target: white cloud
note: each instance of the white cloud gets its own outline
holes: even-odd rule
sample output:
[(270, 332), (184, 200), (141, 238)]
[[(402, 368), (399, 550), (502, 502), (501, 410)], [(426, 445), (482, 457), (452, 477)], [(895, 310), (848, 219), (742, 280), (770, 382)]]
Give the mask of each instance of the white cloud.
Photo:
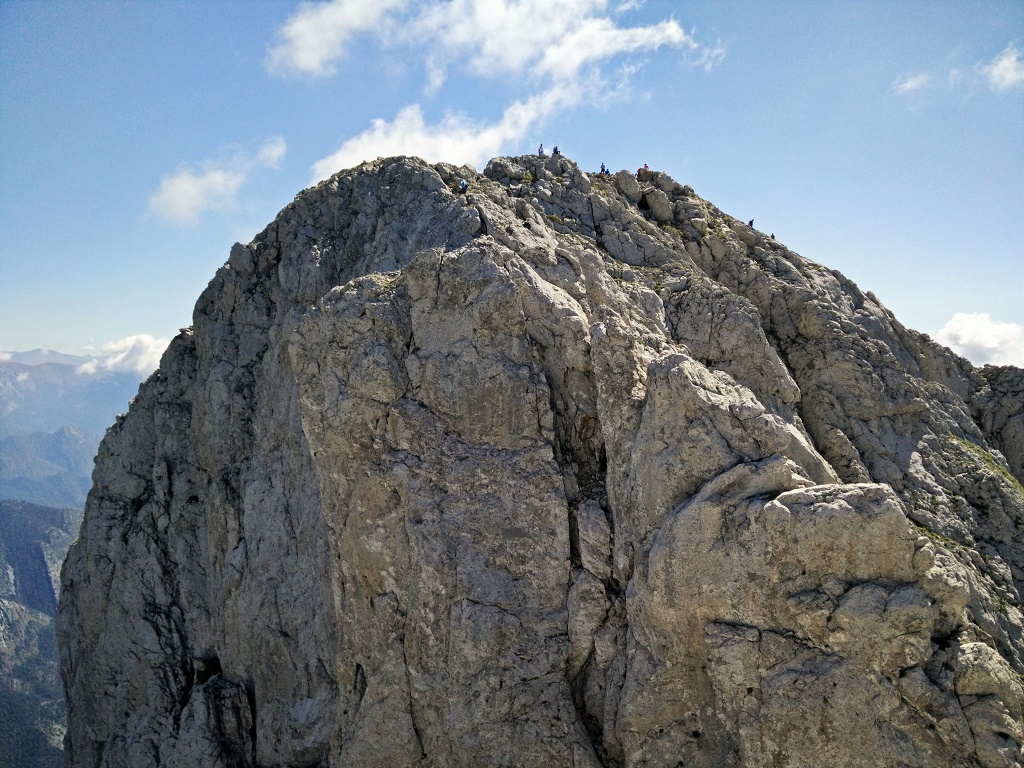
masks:
[(385, 18), (386, 14), (407, 4), (407, 0), (334, 0), (326, 3), (301, 2), (297, 12), (292, 15), (278, 33), (278, 43), (269, 53), (266, 63), (267, 70), (275, 74), (284, 75), (294, 72), (317, 76), (334, 74), (333, 63), (344, 55), (346, 45), (353, 34), (377, 27)]
[[(627, 93), (629, 88), (622, 83), (609, 90), (604, 67), (612, 58), (670, 47), (685, 51), (692, 64), (709, 70), (725, 56), (725, 48), (719, 41), (713, 49), (700, 44), (673, 19), (645, 26), (621, 26), (608, 12), (609, 0), (439, 0), (414, 4), (395, 1), (377, 15), (375, 32), (384, 46), (401, 47), (406, 55), (423, 59), (427, 94), (436, 93), (446, 81), (449, 69), (457, 68), (481, 78), (513, 78), (532, 89), (534, 95), (511, 104), (497, 121), (482, 124), (467, 117), (448, 114), (435, 124), (428, 125), (418, 104), (407, 105), (391, 121), (376, 119), (366, 131), (345, 141), (337, 151), (314, 164), (315, 181), (379, 155), (414, 154), (433, 160), (477, 163), (520, 141), (552, 114), (554, 104), (560, 109), (606, 100), (608, 92)], [(352, 22), (349, 0), (335, 0), (327, 4), (303, 5), (284, 30), (297, 19), (332, 12), (343, 20), (344, 36), (325, 30), (305, 40), (310, 65), (303, 71), (320, 74), (328, 72), (328, 64), (342, 54), (349, 35), (373, 25)], [(622, 13), (636, 4), (628, 3), (617, 5), (613, 13)], [(620, 77), (627, 79), (636, 66), (620, 68)], [(296, 50), (291, 60), (302, 58)]]
[(700, 46), (696, 49), (699, 53), (698, 57), (692, 61), (692, 65), (703, 69), (708, 72), (715, 66), (723, 61), (727, 52), (726, 46), (718, 39), (714, 47)]
[(158, 339), (146, 334), (140, 334), (131, 336), (103, 345), (100, 355), (79, 367), (76, 372), (83, 375), (93, 375), (103, 372), (133, 372), (146, 377), (158, 367), (162, 354), (170, 343), (170, 339)]
[(275, 169), (278, 167), (286, 152), (287, 148), (285, 140), (280, 137), (273, 137), (265, 142), (260, 149), (256, 157), (255, 164)]
[(0, 352), (0, 362), (5, 362), (9, 361), (12, 357), (12, 353), (8, 352)]
[(559, 109), (577, 102), (582, 96), (580, 92), (558, 86), (520, 102), (516, 102), (506, 109), (498, 121), (488, 124), (475, 122), (464, 116), (448, 113), (437, 123), (430, 125), (426, 123), (419, 105), (414, 104), (403, 108), (391, 123), (381, 119), (374, 120), (367, 131), (344, 142), (338, 151), (314, 164), (314, 183), (344, 168), (352, 167), (367, 159), (398, 154), (415, 155), (431, 161), (441, 160), (478, 165), (500, 152), (502, 147), (517, 140), (532, 127)]
[(608, 4), (606, 0), (561, 0), (557, 4), (546, 0), (453, 0), (423, 4), (421, 12), (405, 28), (403, 42), (430, 46), (433, 68), (461, 61), (472, 73), (487, 77), (527, 74), (537, 77), (546, 76), (554, 80), (572, 80), (584, 65), (623, 53), (654, 49), (667, 45), (699, 48), (696, 43), (673, 19), (644, 27), (622, 28), (604, 13)]
[(992, 319), (988, 313), (961, 313), (957, 312), (934, 337), (937, 341), (978, 365), (990, 364), (1024, 366), (1024, 326), (1014, 323), (999, 322)]
[(238, 190), (246, 179), (245, 173), (214, 168), (200, 173), (185, 169), (163, 179), (158, 190), (150, 199), (149, 210), (167, 220), (182, 226), (195, 225), (205, 210), (218, 210), (230, 207)]
[(893, 89), (896, 93), (903, 94), (919, 90), (930, 85), (930, 76), (926, 73), (921, 73), (893, 82)]
[(1012, 43), (986, 66), (981, 67), (981, 71), (985, 74), (989, 81), (990, 87), (996, 90), (1004, 90), (1014, 87), (1024, 85), (1024, 63), (1021, 58), (1021, 53)]
[(157, 191), (150, 197), (148, 211), (179, 226), (194, 226), (203, 213), (209, 210), (225, 210), (234, 206), (236, 194), (254, 169), (261, 167), (277, 168), (286, 151), (286, 144), (283, 138), (275, 137), (266, 141), (253, 157), (237, 152), (225, 160), (204, 162), (199, 169), (183, 167), (174, 174), (163, 178)]

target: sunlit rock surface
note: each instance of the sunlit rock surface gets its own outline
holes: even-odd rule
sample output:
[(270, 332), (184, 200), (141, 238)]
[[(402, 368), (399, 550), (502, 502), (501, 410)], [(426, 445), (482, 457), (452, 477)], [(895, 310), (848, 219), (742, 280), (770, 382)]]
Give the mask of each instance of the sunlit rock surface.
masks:
[(68, 766), (810, 766), (1020, 766), (1024, 649), (1020, 593), (1024, 580), (1020, 370), (975, 368), (899, 322), (868, 292), (727, 215), (663, 173), (587, 175), (566, 157), (493, 159), (484, 172), (397, 157), (368, 163), (304, 191), (252, 244), (236, 246), (197, 303), (194, 318), (101, 447), (82, 532), (65, 565), (58, 625), (69, 710)]

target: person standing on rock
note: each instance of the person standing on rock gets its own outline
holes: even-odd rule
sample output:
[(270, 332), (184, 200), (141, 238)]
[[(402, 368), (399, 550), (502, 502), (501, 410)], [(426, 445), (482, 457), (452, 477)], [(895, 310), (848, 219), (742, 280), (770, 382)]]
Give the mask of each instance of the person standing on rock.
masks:
[(537, 153), (539, 157), (545, 157), (545, 153), (544, 151), (543, 144), (540, 144)]
[(560, 154), (557, 144), (553, 149), (552, 154), (552, 156), (556, 156)]

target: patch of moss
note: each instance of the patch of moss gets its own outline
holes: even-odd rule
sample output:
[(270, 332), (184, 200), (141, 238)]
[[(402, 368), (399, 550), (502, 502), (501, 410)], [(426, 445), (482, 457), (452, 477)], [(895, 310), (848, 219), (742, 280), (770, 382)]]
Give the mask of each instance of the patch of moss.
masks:
[(909, 520), (912, 526), (923, 535), (936, 543), (941, 545), (947, 549), (955, 549), (961, 546), (958, 542), (923, 525), (913, 520)]
[(994, 599), (994, 606), (997, 611), (1005, 617), (1009, 618), (1009, 603), (1001, 596), (997, 595)]
[(950, 433), (949, 437), (969, 454), (975, 458), (985, 469), (1001, 478), (1024, 500), (1024, 486), (1008, 471), (998, 463), (993, 453), (965, 439)]

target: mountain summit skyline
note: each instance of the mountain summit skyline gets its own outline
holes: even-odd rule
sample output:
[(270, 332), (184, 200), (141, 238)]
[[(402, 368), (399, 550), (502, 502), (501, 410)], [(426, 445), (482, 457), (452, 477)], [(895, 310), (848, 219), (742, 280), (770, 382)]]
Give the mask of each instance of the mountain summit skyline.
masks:
[(862, 286), (867, 285), (905, 322), (980, 364), (1024, 363), (1024, 286), (1008, 276), (1024, 272), (1024, 41), (1024, 5), (1014, 0), (802, 3), (575, 0), (554, 5), (544, 0), (427, 0), (185, 4), (116, 0), (104, 3), (0, 3), (0, 77), (5, 139), (0, 145), (0, 215), (7, 224), (0, 250), (0, 351), (48, 347), (79, 355), (142, 334), (165, 342), (192, 323), (189, 308), (234, 241), (247, 242), (301, 190), (340, 169), (379, 157), (410, 155), (482, 169), (488, 158), (559, 146), (587, 170), (660, 168), (801, 253), (815, 254)]

